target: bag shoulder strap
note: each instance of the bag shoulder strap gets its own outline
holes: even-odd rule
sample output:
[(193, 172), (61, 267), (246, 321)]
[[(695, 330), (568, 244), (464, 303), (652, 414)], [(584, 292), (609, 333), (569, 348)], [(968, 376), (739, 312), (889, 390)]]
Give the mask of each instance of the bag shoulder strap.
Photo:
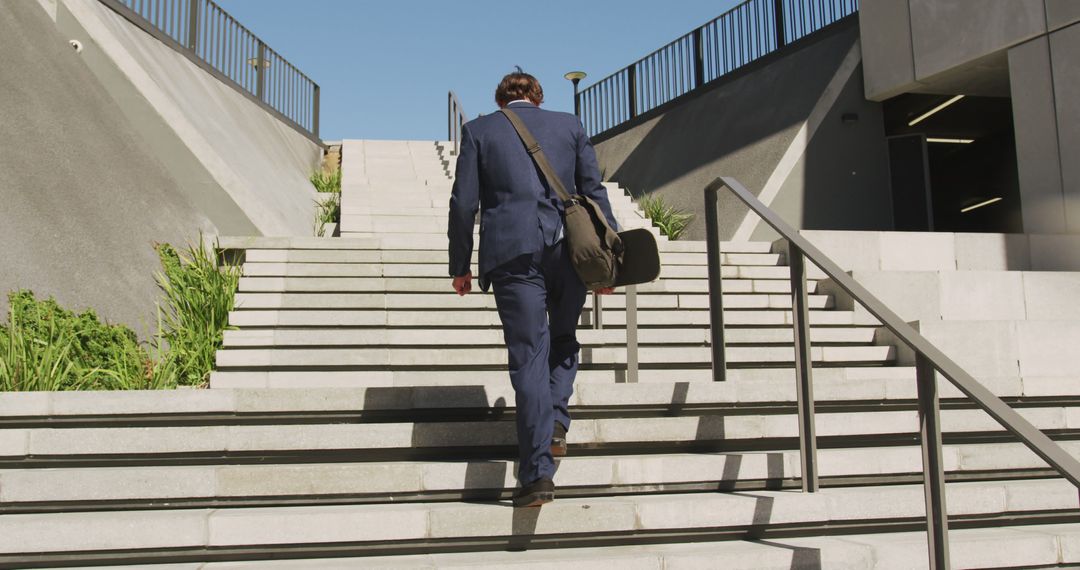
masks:
[(527, 128), (516, 113), (509, 109), (504, 108), (499, 111), (508, 118), (525, 146), (527, 151), (539, 168), (550, 186), (564, 203), (572, 200), (563, 183), (550, 164), (539, 143)]

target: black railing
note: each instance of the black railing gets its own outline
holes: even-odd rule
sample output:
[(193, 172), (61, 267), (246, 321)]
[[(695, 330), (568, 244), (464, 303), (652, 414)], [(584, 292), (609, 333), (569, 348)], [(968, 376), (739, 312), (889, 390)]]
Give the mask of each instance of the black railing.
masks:
[(918, 410), (922, 451), (930, 569), (939, 570), (949, 569), (948, 531), (938, 393), (936, 375), (940, 374), (1072, 484), (1080, 488), (1080, 462), (995, 395), (908, 324), (784, 221), (735, 179), (725, 177), (716, 179), (705, 188), (705, 197), (710, 314), (714, 380), (725, 381), (724, 339), (720, 243), (717, 211), (717, 194), (722, 190), (730, 191), (779, 234), (787, 245), (790, 269), (802, 483), (803, 491), (814, 492), (818, 486), (811, 355), (805, 265), (807, 259), (819, 268), (855, 301), (861, 305), (900, 341), (915, 353)]
[(281, 56), (211, 0), (98, 0), (159, 40), (186, 56), (202, 68), (262, 106), (279, 119), (313, 140), (319, 143), (320, 89), (316, 83)]
[(856, 12), (859, 0), (749, 0), (623, 69), (581, 91), (578, 95), (577, 105), (587, 132), (594, 136), (659, 107), (666, 103)]

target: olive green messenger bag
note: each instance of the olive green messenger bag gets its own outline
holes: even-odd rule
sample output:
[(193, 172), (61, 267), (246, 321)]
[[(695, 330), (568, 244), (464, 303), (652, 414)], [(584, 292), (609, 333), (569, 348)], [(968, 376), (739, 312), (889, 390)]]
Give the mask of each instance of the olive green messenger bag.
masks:
[(563, 202), (565, 236), (572, 264), (587, 289), (594, 289), (643, 283), (655, 280), (659, 276), (660, 266), (658, 249), (653, 234), (646, 229), (637, 229), (616, 233), (609, 225), (599, 205), (587, 196), (576, 194), (571, 196), (550, 164), (538, 143), (515, 112), (505, 108), (500, 110), (510, 121), (549, 186)]

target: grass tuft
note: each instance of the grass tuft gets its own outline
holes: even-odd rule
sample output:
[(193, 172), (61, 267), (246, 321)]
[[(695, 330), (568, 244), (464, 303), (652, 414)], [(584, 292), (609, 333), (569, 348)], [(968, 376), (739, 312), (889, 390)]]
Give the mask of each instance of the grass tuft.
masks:
[(662, 197), (653, 195), (643, 195), (637, 201), (645, 214), (660, 231), (671, 240), (678, 240), (694, 216), (667, 203)]

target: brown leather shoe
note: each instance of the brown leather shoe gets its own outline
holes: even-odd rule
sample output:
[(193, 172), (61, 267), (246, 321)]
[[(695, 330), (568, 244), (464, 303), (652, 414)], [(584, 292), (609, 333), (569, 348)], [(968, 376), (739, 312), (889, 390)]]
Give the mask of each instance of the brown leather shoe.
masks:
[(515, 508), (530, 507), (537, 507), (543, 504), (549, 503), (554, 500), (555, 488), (552, 480), (547, 478), (542, 478), (521, 488), (516, 492), (513, 498), (513, 504)]
[(567, 453), (567, 439), (566, 441), (567, 431), (560, 422), (555, 422), (554, 427), (551, 445), (551, 453), (553, 457), (564, 457)]

